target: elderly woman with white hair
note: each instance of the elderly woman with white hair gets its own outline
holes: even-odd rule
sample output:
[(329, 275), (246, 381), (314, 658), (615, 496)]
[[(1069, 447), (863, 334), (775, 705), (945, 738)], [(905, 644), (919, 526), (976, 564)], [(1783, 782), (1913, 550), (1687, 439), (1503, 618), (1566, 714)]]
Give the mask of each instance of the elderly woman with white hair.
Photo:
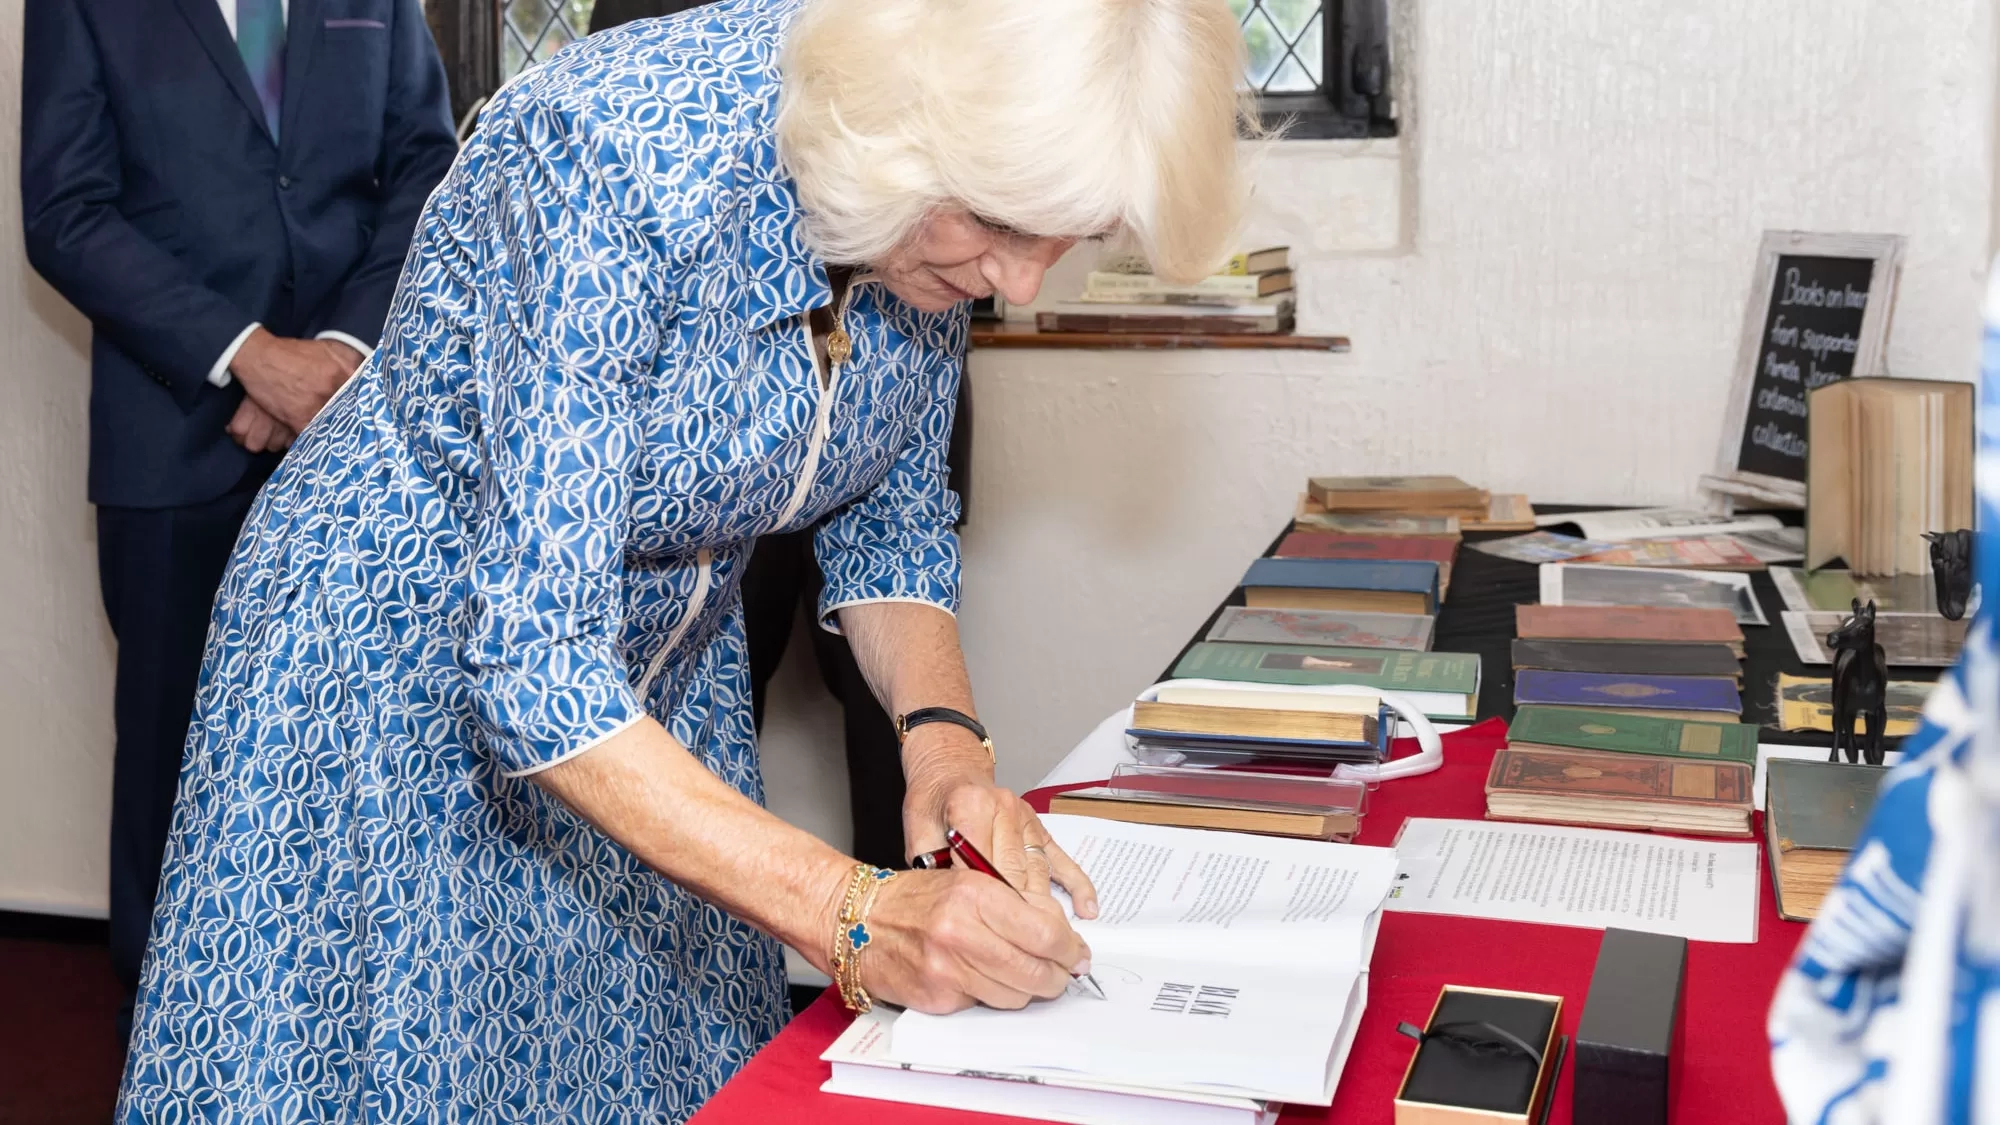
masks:
[[(1045, 268), (1076, 240), (1120, 231), (1168, 275), (1197, 275), (1220, 259), (1238, 213), (1239, 33), (1222, 0), (735, 0), (587, 39), (502, 89), (423, 215), (379, 350), (312, 423), (255, 504), (216, 604), (119, 1110), (120, 1122), (682, 1120), (779, 1028), (785, 1013), (780, 940), (834, 975), (851, 1007), (877, 998), (936, 1012), (1058, 995), (1090, 957), (1049, 890), (1053, 878), (1089, 916), (1095, 891), (1022, 802), (997, 787), (953, 624), (959, 565), (943, 456), (972, 297), (1032, 298)], [(960, 829), (1026, 893), (962, 869), (891, 874), (859, 864), (765, 812), (748, 705), (737, 581), (756, 536), (814, 524), (826, 579), (819, 624), (847, 633), (872, 687), (905, 731), (906, 838), (920, 852)]]

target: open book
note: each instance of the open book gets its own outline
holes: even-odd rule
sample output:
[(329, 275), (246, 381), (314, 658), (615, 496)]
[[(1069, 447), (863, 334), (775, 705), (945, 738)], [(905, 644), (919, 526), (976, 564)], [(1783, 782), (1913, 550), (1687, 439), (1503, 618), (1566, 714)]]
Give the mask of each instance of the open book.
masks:
[(1107, 996), (1102, 1000), (1074, 993), (1015, 1012), (979, 1008), (941, 1017), (906, 1011), (894, 1023), (888, 1057), (913, 1067), (1067, 1077), (1153, 1090), (1328, 1106), (1365, 1003), (1367, 971), (1380, 914), (1398, 865), (1391, 849), (1250, 836), (1053, 815), (1043, 818), (1053, 837), (1086, 869), (1100, 892), (1100, 918), (1075, 923), (1093, 951), (1092, 972)]

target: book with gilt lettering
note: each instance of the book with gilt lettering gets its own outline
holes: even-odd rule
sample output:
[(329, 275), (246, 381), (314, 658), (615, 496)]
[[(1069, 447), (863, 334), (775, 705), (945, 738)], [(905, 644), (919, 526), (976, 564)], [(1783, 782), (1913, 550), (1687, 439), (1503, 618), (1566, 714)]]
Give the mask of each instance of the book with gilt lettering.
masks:
[(1518, 708), (1507, 733), (1511, 748), (1637, 754), (1711, 761), (1735, 761), (1755, 765), (1757, 746), (1757, 728), (1750, 724), (1672, 720), (1585, 708), (1527, 705)]
[(1394, 650), (1202, 642), (1193, 645), (1173, 671), (1176, 679), (1206, 679), (1292, 685), (1353, 685), (1403, 695), (1429, 717), (1464, 720), (1476, 713), (1481, 661), (1477, 654), (1398, 651)]
[(1523, 670), (1516, 675), (1515, 704), (1540, 704), (1662, 713), (1668, 717), (1716, 720), (1718, 716), (1732, 717), (1741, 715), (1741, 696), (1734, 679), (1719, 677), (1634, 676)]
[(1735, 836), (1751, 836), (1753, 766), (1739, 762), (1699, 762), (1659, 757), (1509, 747), (1495, 754), (1486, 784), (1487, 816), (1491, 819)]

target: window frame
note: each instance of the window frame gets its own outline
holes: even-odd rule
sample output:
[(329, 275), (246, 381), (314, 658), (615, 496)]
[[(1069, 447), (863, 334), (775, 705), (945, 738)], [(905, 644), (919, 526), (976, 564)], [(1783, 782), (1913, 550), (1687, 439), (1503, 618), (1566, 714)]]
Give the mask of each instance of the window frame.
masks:
[(1388, 0), (1319, 0), (1322, 39), (1322, 89), (1308, 93), (1260, 93), (1257, 98), (1259, 114), (1265, 129), (1283, 128), (1282, 139), (1308, 140), (1395, 137), (1399, 128), (1393, 107), (1392, 56), (1389, 38)]

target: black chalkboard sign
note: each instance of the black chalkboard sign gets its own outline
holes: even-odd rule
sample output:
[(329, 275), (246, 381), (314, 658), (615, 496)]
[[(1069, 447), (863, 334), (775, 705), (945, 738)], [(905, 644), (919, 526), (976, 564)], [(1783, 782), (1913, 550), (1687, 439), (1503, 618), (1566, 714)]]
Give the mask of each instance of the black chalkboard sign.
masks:
[(1737, 467), (1741, 471), (1799, 481), (1805, 480), (1807, 391), (1853, 375), (1874, 264), (1864, 259), (1785, 255), (1778, 258), (1777, 273), (1761, 337)]
[(1771, 501), (1803, 505), (1807, 449), (1807, 392), (1851, 376), (1879, 374), (1903, 239), (1892, 235), (1836, 235), (1768, 231), (1764, 239), (1750, 307), (1746, 311), (1744, 338), (1716, 475), (1704, 481), (1719, 491)]

